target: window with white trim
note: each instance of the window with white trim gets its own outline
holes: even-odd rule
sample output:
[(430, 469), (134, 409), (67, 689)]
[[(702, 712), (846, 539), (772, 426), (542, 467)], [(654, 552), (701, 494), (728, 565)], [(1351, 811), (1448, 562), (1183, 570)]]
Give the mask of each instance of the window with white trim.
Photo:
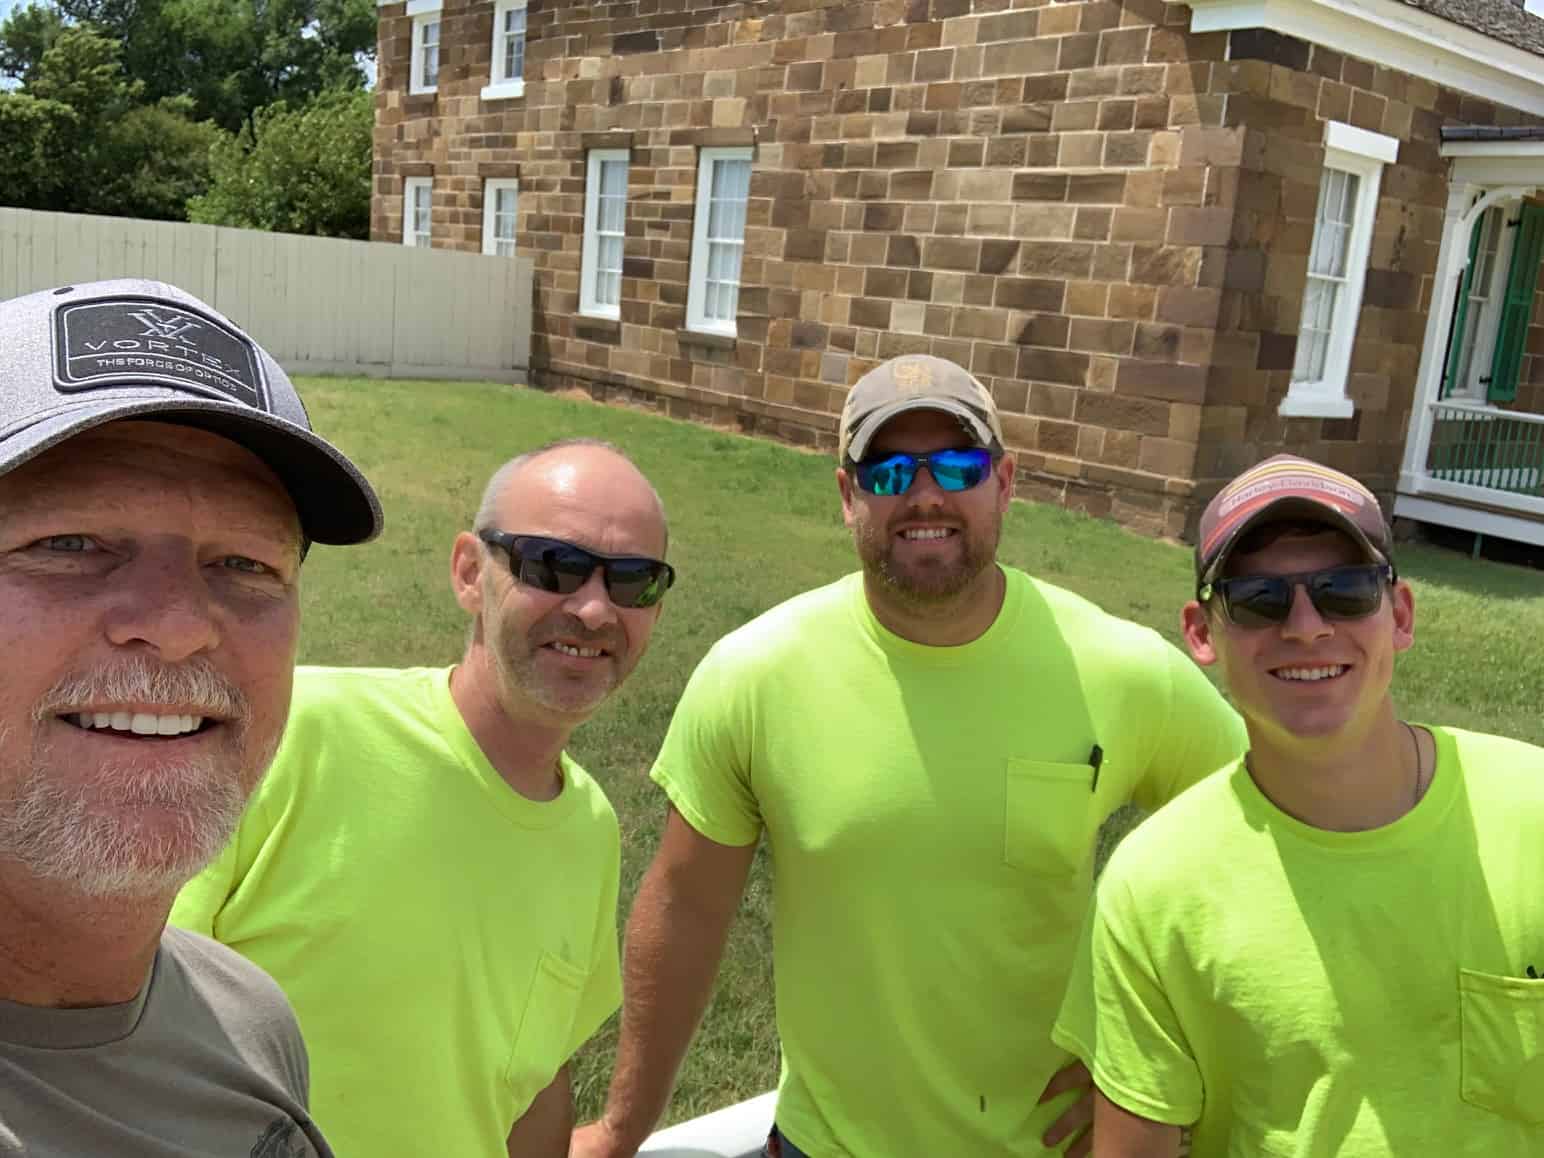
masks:
[(1338, 122), (1325, 123), (1325, 158), (1306, 273), (1295, 360), (1288, 393), (1278, 411), (1285, 416), (1349, 417), (1355, 409), (1346, 392), (1352, 352), (1362, 300), (1383, 167), (1397, 156), (1398, 140)]
[(629, 160), (628, 150), (596, 149), (588, 154), (581, 270), (580, 313), (591, 316), (619, 319), (624, 246)]
[(737, 334), (736, 317), (743, 257), (749, 187), (753, 152), (749, 147), (701, 148), (697, 178), (695, 222), (688, 285), (687, 325), (690, 330), (733, 336)]
[(432, 177), (414, 177), (404, 179), (403, 194), (403, 223), (402, 244), (411, 247), (430, 247), (431, 241)]
[(514, 179), (486, 179), (484, 186), (482, 240), (482, 253), (490, 255), (512, 257), (516, 254), (518, 182)]
[(440, 42), (441, 26), (440, 11), (436, 9), (413, 16), (409, 94), (433, 93), (437, 91), (440, 60)]
[(518, 97), (524, 94), (525, 57), (527, 38), (527, 0), (498, 0), (495, 6), (489, 83), (480, 94), (484, 100)]

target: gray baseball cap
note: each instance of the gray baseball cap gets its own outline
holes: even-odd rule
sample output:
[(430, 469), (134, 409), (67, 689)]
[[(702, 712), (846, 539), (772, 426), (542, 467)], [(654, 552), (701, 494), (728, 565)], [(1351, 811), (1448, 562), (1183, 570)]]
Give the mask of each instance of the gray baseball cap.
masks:
[(983, 385), (965, 369), (945, 359), (929, 355), (901, 355), (880, 364), (857, 381), (848, 394), (840, 420), (838, 457), (843, 461), (861, 461), (874, 434), (893, 417), (909, 411), (931, 409), (954, 415), (976, 444), (1000, 452), (1003, 447), (1003, 433), (995, 402)]
[(256, 342), (215, 310), (179, 288), (156, 281), (124, 279), (61, 287), (0, 302), (0, 475), (86, 430), (117, 420), (137, 418), (194, 426), (228, 438), (263, 459), (289, 492), (308, 540), (337, 545), (364, 542), (379, 534), (383, 518), (377, 497), (362, 473), (338, 450), (312, 432), (303, 404), (284, 371)]

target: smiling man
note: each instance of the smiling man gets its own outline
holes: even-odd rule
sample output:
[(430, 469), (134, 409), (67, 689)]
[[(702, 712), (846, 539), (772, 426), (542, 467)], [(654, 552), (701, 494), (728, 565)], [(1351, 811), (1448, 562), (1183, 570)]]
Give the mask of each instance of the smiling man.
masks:
[(1515, 741), (1402, 721), (1390, 696), (1395, 657), (1414, 643), (1415, 599), (1393, 568), (1389, 532), (1375, 497), (1351, 477), (1302, 459), (1278, 455), (1242, 474), (1219, 493), (1200, 520), (1196, 598), (1183, 609), (1184, 634), (1198, 662), (1218, 665), (1248, 727), (1250, 752), (1133, 832), (1109, 863), (1056, 1037), (1088, 1061), (1098, 1085), (1095, 1158), (1174, 1158), (1185, 1126), (1194, 1126), (1191, 1155), (1358, 1156), (1544, 1154), (1544, 850), (1544, 751)]
[(489, 481), (472, 529), (456, 536), (450, 559), (451, 587), (472, 622), (465, 654), (454, 669), (300, 669), (289, 730), (273, 770), (224, 855), (182, 893), (172, 919), (237, 949), (276, 976), (295, 1005), (312, 1053), (314, 1108), (340, 1153), (370, 1156), (542, 1157), (564, 1155), (573, 1121), (567, 1061), (621, 999), (616, 922), (620, 840), (615, 815), (598, 785), (563, 752), (570, 735), (629, 675), (647, 647), (675, 573), (664, 561), (668, 530), (660, 499), (643, 475), (615, 447), (573, 440), (536, 450), (505, 465)]
[(778, 606), (716, 644), (689, 681), (652, 774), (672, 803), (660, 849), (629, 918), (622, 1039), (604, 1117), (575, 1133), (576, 1157), (633, 1155), (659, 1117), (707, 996), (759, 840), (765, 832), (774, 862), (774, 960), (783, 1072), (770, 1153), (785, 1158), (895, 1158), (912, 1155), (1031, 1158), (1050, 1148), (1085, 1154), (1092, 1101), (1086, 1072), (1049, 1039), (1089, 895), (1095, 838), (1105, 817), (1131, 800), (1154, 808), (1242, 750), (1242, 725), (1194, 665), (1155, 634), (996, 561), (1015, 473), (991, 395), (960, 366), (934, 357), (906, 356), (881, 364), (854, 384), (841, 419), (837, 485), (862, 571)]
[(330, 1154), (307, 1113), (307, 1060), (293, 1016), (272, 980), (214, 942), (164, 926), (177, 889), (222, 849), (277, 746), (289, 703), (298, 631), (300, 566), (309, 543), (360, 543), (380, 530), (380, 507), (354, 466), (312, 433), (294, 388), (273, 360), (227, 320), (184, 292), (154, 281), (115, 281), (57, 289), (0, 303), (0, 779), (0, 1154), (180, 1158), (230, 1153), (276, 1158)]

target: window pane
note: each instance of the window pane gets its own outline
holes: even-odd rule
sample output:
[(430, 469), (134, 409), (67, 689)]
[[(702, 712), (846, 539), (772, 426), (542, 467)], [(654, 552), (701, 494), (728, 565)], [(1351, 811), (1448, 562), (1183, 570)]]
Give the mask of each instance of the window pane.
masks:
[(504, 20), (501, 32), (503, 41), (502, 68), (501, 80), (523, 79), (523, 63), (525, 47), (526, 23), (526, 10), (521, 8), (507, 10), (504, 14)]
[(601, 163), (601, 194), (606, 195), (626, 197), (627, 161), (608, 161)]

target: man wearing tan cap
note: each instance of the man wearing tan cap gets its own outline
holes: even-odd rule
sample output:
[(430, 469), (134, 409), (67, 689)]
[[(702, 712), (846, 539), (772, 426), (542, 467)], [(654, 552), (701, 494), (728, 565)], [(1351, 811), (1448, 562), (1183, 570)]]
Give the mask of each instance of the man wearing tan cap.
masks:
[(1544, 796), (1544, 751), (1516, 741), (1401, 721), (1389, 693), (1396, 655), (1414, 643), (1414, 599), (1392, 566), (1390, 535), (1375, 497), (1352, 478), (1303, 459), (1280, 455), (1250, 469), (1219, 492), (1203, 516), (1197, 553), (1197, 598), (1183, 609), (1184, 634), (1198, 662), (1219, 665), (1248, 726), (1250, 752), (1145, 824), (1114, 853), (1104, 878), (1055, 1038), (1088, 1061), (1097, 1085), (1096, 1158), (1174, 1158), (1184, 1126), (1193, 1126), (1193, 1158), (1229, 1155), (1534, 1155), (1544, 1153)]
[[(1241, 724), (1196, 667), (1152, 632), (1109, 616), (1084, 600), (995, 562), (1015, 473), (991, 396), (962, 368), (934, 357), (907, 356), (884, 363), (855, 384), (841, 418), (838, 489), (863, 569), (775, 608), (718, 642), (690, 679), (652, 774), (671, 800), (661, 847), (634, 905), (625, 949), (623, 1035), (604, 1117), (576, 1133), (572, 1155), (633, 1155), (659, 1116), (711, 988), (721, 950), (763, 830), (775, 861), (774, 965), (783, 1068), (771, 1153), (787, 1157), (1037, 1156), (1083, 1132), (1092, 1111), (1085, 1072), (1049, 1040), (1088, 897), (1094, 839), (1103, 819), (1128, 801), (1154, 807), (1240, 753)], [(1087, 1153), (1086, 1134), (1066, 1153)]]

